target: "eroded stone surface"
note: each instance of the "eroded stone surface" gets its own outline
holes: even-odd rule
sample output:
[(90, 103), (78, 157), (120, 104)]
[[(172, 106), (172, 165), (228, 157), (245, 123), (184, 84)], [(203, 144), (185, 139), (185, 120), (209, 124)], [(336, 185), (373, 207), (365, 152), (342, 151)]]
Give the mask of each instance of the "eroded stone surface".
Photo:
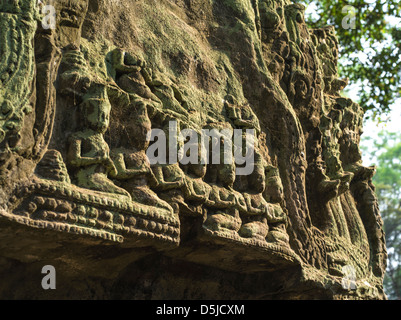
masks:
[[(333, 27), (309, 30), (304, 21), (304, 6), (284, 0), (249, 0), (195, 1), (173, 0), (119, 1), (119, 5), (107, 0), (55, 1), (57, 22), (55, 30), (42, 28), (40, 11), (34, 0), (18, 0), (0, 7), (1, 26), (0, 103), (1, 107), (0, 150), (1, 209), (0, 213), (2, 273), (18, 265), (21, 271), (31, 275), (42, 261), (56, 264), (65, 289), (58, 289), (57, 298), (272, 298), (276, 299), (297, 298), (383, 298), (382, 278), (386, 263), (386, 251), (380, 215), (371, 180), (375, 169), (362, 166), (359, 144), (362, 127), (363, 112), (360, 106), (339, 94), (348, 82), (337, 77), (338, 44)], [(237, 129), (254, 129), (256, 136), (253, 172), (245, 176), (236, 174), (236, 162), (217, 164), (187, 164), (171, 161), (167, 164), (151, 164), (146, 154), (150, 144), (147, 134), (151, 129), (167, 130), (172, 121), (178, 122), (178, 131), (216, 129), (230, 133)], [(38, 294), (33, 283), (29, 292), (18, 290), (10, 298), (49, 298), (50, 294)], [(6, 298), (9, 286), (19, 278), (13, 276), (0, 292)], [(344, 288), (344, 279), (355, 278), (356, 288)], [(77, 282), (89, 278), (86, 289), (76, 291)], [(145, 273), (149, 284), (136, 276), (128, 276)]]

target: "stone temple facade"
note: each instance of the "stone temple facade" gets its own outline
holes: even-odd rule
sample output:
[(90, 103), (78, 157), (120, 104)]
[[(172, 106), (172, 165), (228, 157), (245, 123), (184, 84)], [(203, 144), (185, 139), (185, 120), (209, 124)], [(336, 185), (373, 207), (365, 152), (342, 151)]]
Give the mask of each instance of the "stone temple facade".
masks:
[[(305, 6), (285, 0), (61, 0), (38, 4), (36, 0), (0, 0), (0, 246), (0, 297), (8, 299), (340, 299), (385, 299), (382, 285), (387, 256), (381, 218), (371, 180), (376, 168), (363, 166), (359, 146), (364, 114), (360, 106), (341, 94), (348, 82), (337, 75), (338, 45), (334, 27), (309, 30), (304, 19)], [(186, 163), (169, 151), (165, 161), (151, 162), (148, 151), (164, 141), (149, 139), (149, 132), (163, 132), (172, 149), (196, 152), (200, 144), (196, 139), (206, 130), (222, 133), (215, 149), (207, 145), (206, 159)], [(57, 291), (43, 290), (40, 285), (43, 265), (53, 265), (57, 271)], [(234, 132), (253, 132), (252, 145), (240, 135), (244, 143), (224, 149)], [(237, 157), (252, 150), (250, 174), (239, 174), (243, 166)], [(223, 155), (231, 151), (238, 155), (229, 161), (211, 162), (213, 154)], [(185, 136), (188, 131), (199, 135)]]

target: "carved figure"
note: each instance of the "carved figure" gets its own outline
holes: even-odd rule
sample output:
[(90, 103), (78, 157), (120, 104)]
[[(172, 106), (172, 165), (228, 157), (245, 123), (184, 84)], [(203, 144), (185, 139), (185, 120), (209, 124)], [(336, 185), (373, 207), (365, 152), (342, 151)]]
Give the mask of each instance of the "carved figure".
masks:
[(339, 192), (341, 193), (349, 189), (349, 185), (353, 176), (352, 172), (344, 172), (340, 158), (340, 147), (338, 142), (341, 137), (342, 133), (340, 126), (342, 119), (342, 113), (340, 110), (332, 109), (329, 115), (331, 117), (322, 116), (320, 127), (322, 131), (323, 141), (323, 160), (326, 162), (327, 166), (326, 172), (329, 177), (334, 180), (338, 179), (342, 182), (339, 187)]
[(147, 67), (145, 61), (139, 58), (136, 58), (132, 55), (116, 47), (111, 53), (110, 56), (112, 66), (116, 73), (115, 75), (116, 82), (123, 90), (131, 94), (136, 94), (145, 99), (149, 99), (158, 102), (160, 101), (152, 92), (148, 85), (158, 83), (152, 81), (151, 71)]
[(203, 206), (209, 198), (210, 193), (212, 188), (209, 184), (204, 181), (207, 171), (207, 164), (202, 162), (201, 148), (201, 144), (198, 143), (193, 147), (198, 149), (198, 163), (189, 163), (185, 165), (181, 164), (182, 169), (185, 174), (184, 179), (184, 183), (182, 187), (182, 190), (187, 207), (182, 209), (188, 213), (192, 215), (203, 215)]
[(241, 226), (240, 212), (246, 212), (247, 208), (245, 200), (242, 194), (234, 190), (233, 188), (236, 176), (235, 174), (236, 168), (234, 156), (231, 162), (225, 163), (226, 158), (224, 154), (225, 150), (221, 144), (220, 153), (220, 164), (210, 164), (213, 179), (211, 184), (212, 188), (208, 199), (205, 204), (208, 211), (208, 215), (206, 220), (204, 223), (204, 227), (216, 231), (221, 231), (225, 233), (238, 232)]
[[(131, 268), (140, 275), (144, 266), (151, 267), (160, 257), (165, 273), (173, 276), (188, 263), (202, 264), (214, 269), (210, 276), (222, 275), (221, 285), (246, 275), (247, 283), (263, 282), (250, 290), (236, 280), (235, 290), (224, 290), (242, 297), (287, 297), (382, 298), (386, 253), (383, 227), (372, 183), (374, 167), (363, 167), (359, 144), (362, 131), (363, 111), (358, 105), (339, 94), (348, 82), (338, 77), (338, 44), (334, 27), (309, 29), (304, 18), (304, 5), (286, 0), (181, 1), (183, 5), (171, 5), (171, 1), (159, 1), (155, 7), (144, 1), (119, 0), (111, 11), (99, 0), (53, 0), (56, 11), (56, 29), (40, 28), (40, 20), (45, 15), (35, 0), (0, 0), (0, 223), (5, 241), (0, 245), (1, 259), (21, 260), (28, 273), (29, 260), (58, 248), (44, 244), (30, 255), (10, 249), (21, 245), (17, 235), (24, 234), (23, 247), (35, 238), (47, 242), (59, 237), (67, 247), (69, 240), (84, 247), (75, 257), (65, 256), (66, 268), (85, 258), (91, 271), (102, 270), (108, 262), (120, 280), (126, 280), (124, 269)], [(220, 163), (182, 163), (172, 152), (166, 160), (149, 145), (148, 134), (152, 129), (165, 129), (170, 120), (179, 120), (179, 129), (228, 129), (232, 139), (232, 130), (255, 129), (253, 173), (242, 175), (250, 162), (240, 165), (240, 153), (234, 152), (237, 158), (226, 161), (227, 148), (209, 149), (209, 157), (215, 159), (211, 149), (220, 155)], [(199, 296), (213, 296), (219, 292), (196, 284), (186, 286), (177, 289), (186, 297), (195, 296), (191, 290), (201, 288)], [(347, 268), (352, 266), (358, 290), (351, 291), (341, 287)], [(83, 256), (94, 244), (109, 258), (92, 264), (93, 258)], [(153, 277), (152, 296), (166, 291), (167, 284)], [(147, 157), (147, 151), (153, 151), (160, 164)], [(170, 251), (161, 257), (152, 253), (165, 249)], [(148, 272), (156, 276), (160, 268), (156, 267)], [(216, 269), (232, 271), (228, 277)], [(144, 288), (135, 284), (134, 295)], [(166, 137), (159, 134), (155, 145)], [(168, 139), (174, 133), (165, 130)], [(71, 239), (71, 232), (81, 236)], [(30, 228), (47, 230), (42, 233)], [(243, 158), (248, 145), (241, 152)]]
[(116, 170), (114, 178), (121, 181), (121, 187), (129, 192), (133, 200), (139, 203), (165, 209), (172, 213), (172, 207), (166, 202), (159, 198), (157, 194), (149, 188), (150, 185), (157, 185), (158, 182), (152, 171), (150, 164), (145, 152), (148, 145), (147, 135), (151, 128), (151, 123), (147, 115), (147, 106), (144, 102), (140, 101), (131, 105), (134, 120), (125, 129), (127, 135), (120, 136), (120, 147), (112, 150), (111, 154)]
[(108, 175), (117, 176), (117, 170), (109, 155), (109, 146), (105, 141), (103, 136), (108, 128), (111, 106), (104, 87), (97, 88), (93, 87), (86, 97), (84, 97), (84, 101), (80, 106), (83, 119), (84, 129), (73, 134), (70, 138), (68, 154), (68, 163), (77, 169), (75, 176), (76, 184), (81, 187), (105, 192), (114, 193), (130, 196), (127, 191), (115, 185), (108, 177)]
[[(34, 105), (34, 77), (35, 73), (34, 50), (31, 45), (33, 40), (36, 29), (36, 20), (35, 1), (31, 0), (17, 2), (13, 1), (2, 1), (0, 4), (0, 25), (1, 47), (0, 76), (0, 171), (3, 172), (14, 160), (18, 155), (22, 155), (27, 151), (27, 147), (20, 143), (22, 136), (21, 131), (25, 123), (25, 118), (32, 113)], [(27, 132), (24, 135), (25, 140), (32, 139)]]

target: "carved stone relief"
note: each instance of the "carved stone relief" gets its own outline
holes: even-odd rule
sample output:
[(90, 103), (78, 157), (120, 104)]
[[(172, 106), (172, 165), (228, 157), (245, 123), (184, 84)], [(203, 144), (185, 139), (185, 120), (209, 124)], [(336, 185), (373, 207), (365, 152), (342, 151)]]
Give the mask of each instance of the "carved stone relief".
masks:
[[(236, 24), (238, 47), (226, 56), (218, 49), (230, 42), (220, 34), (235, 32), (210, 24), (210, 37), (200, 40), (197, 72), (204, 72), (217, 89), (204, 90), (204, 80), (196, 82), (188, 67), (187, 76), (180, 76), (167, 61), (171, 50), (158, 41), (153, 48), (150, 40), (141, 45), (140, 11), (149, 12), (149, 1), (132, 4), (133, 10), (138, 10), (138, 20), (120, 36), (131, 37), (132, 42), (115, 39), (105, 29), (97, 36), (88, 32), (97, 22), (95, 8), (104, 8), (104, 1), (56, 1), (57, 29), (44, 31), (38, 23), (40, 16), (35, 0), (20, 0), (17, 4), (0, 8), (1, 35), (0, 94), (1, 117), (0, 140), (1, 218), (32, 227), (102, 239), (132, 247), (156, 247), (179, 259), (244, 273), (278, 271), (290, 268), (301, 269), (303, 282), (337, 284), (336, 295), (347, 297), (383, 297), (381, 285), (386, 256), (382, 224), (371, 180), (375, 168), (363, 167), (359, 147), (363, 116), (362, 107), (339, 95), (347, 81), (339, 79), (337, 71), (338, 45), (333, 28), (309, 30), (304, 22), (304, 6), (289, 1), (237, 0), (227, 9), (228, 1), (216, 6), (213, 14), (218, 16), (221, 9), (229, 12), (224, 18)], [(150, 163), (147, 152), (152, 144), (148, 135), (155, 129), (163, 131), (168, 141), (188, 129), (199, 133), (203, 130), (226, 130), (229, 140), (235, 130), (254, 130), (254, 145), (243, 143), (241, 153), (254, 149), (253, 170), (250, 175), (239, 175), (236, 169), (242, 166), (234, 159), (226, 163), (201, 162), (184, 164), (168, 154), (166, 163)], [(337, 288), (344, 274), (344, 266), (352, 266), (365, 293), (343, 291)], [(202, 260), (203, 249), (210, 246), (216, 250), (224, 248), (225, 262), (217, 256)], [(227, 152), (222, 143), (218, 152), (222, 159)], [(149, 39), (158, 32), (158, 25), (149, 31)], [(363, 286), (367, 280), (375, 290), (371, 292)], [(177, 133), (169, 130), (171, 123), (177, 123)], [(170, 40), (178, 46), (183, 40), (178, 37)], [(166, 26), (166, 30), (180, 30), (177, 26)], [(178, 151), (184, 142), (177, 141), (175, 146)], [(188, 38), (196, 39), (194, 28)], [(164, 53), (159, 60), (156, 56), (157, 50)], [(185, 58), (190, 49), (182, 49)], [(242, 60), (234, 53), (243, 52)]]

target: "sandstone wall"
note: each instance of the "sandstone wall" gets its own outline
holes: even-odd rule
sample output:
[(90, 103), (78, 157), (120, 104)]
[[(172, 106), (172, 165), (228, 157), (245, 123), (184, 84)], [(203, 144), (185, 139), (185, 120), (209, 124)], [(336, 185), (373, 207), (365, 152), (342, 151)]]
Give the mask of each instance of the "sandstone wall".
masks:
[[(363, 167), (359, 147), (363, 116), (361, 107), (340, 93), (348, 83), (337, 75), (338, 44), (333, 27), (310, 30), (304, 22), (304, 6), (285, 0), (64, 0), (50, 2), (56, 8), (56, 29), (42, 27), (49, 13), (36, 5), (36, 0), (2, 1), (0, 8), (1, 59), (0, 66), (0, 275), (7, 280), (0, 286), (0, 297), (17, 298), (254, 299), (384, 299), (382, 280), (386, 264), (386, 251), (381, 219), (372, 183), (373, 167)], [(214, 129), (229, 135), (238, 130), (254, 132), (252, 174), (238, 175), (241, 166), (235, 159), (227, 163), (182, 163), (169, 154), (168, 164), (151, 164), (146, 153), (152, 145), (146, 134), (155, 129), (165, 132), (168, 139), (189, 129), (197, 133)], [(59, 288), (51, 292), (42, 290), (40, 269), (46, 264), (55, 265)], [(177, 123), (177, 132), (167, 131), (171, 123)], [(245, 143), (238, 152), (247, 151)], [(180, 141), (177, 149), (187, 143)]]

